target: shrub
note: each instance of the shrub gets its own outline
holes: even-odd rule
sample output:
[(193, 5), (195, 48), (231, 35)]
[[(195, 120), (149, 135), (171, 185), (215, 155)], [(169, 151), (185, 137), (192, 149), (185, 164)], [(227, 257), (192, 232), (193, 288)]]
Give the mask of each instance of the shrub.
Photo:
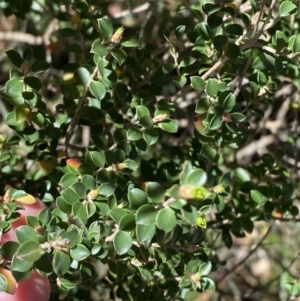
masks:
[[(132, 2), (136, 6), (126, 9), (125, 2), (77, 1), (2, 1), (0, 3), (6, 16), (13, 15), (28, 22), (28, 32), (2, 34), (4, 40), (14, 40), (30, 44), (5, 51), (10, 63), (9, 77), (0, 93), (5, 104), (2, 109), (3, 123), (8, 126), (1, 136), (1, 179), (2, 194), (0, 227), (3, 234), (15, 228), (17, 241), (7, 241), (1, 246), (2, 268), (10, 269), (17, 282), (23, 281), (34, 271), (50, 279), (55, 288), (50, 300), (91, 300), (91, 289), (101, 298), (106, 295), (124, 300), (193, 300), (202, 292), (215, 289), (215, 284), (237, 268), (242, 262), (221, 276), (211, 274), (225, 264), (219, 256), (218, 248), (225, 245), (230, 250), (235, 239), (244, 237), (263, 221), (272, 224), (272, 220), (293, 220), (298, 214), (298, 207), (292, 202), (296, 199), (297, 175), (298, 97), (283, 99), (285, 95), (299, 89), (299, 60), (300, 46), (298, 7), (291, 1), (263, 1), (259, 4), (254, 1), (216, 1)], [(18, 210), (35, 202), (37, 197), (47, 206), (36, 215), (28, 215), (25, 225), (14, 228), (13, 223), (19, 216)], [(0, 277), (1, 291), (8, 291), (8, 282), (4, 274)], [(286, 286), (294, 294), (298, 292), (289, 279)]]

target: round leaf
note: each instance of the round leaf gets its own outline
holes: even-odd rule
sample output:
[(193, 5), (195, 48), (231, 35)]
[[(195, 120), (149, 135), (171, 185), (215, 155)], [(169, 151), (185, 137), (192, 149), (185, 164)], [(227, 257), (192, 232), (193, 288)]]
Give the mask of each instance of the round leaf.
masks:
[(153, 205), (147, 204), (146, 204), (142, 206), (137, 210), (136, 220), (137, 224), (150, 225), (154, 223), (156, 218), (157, 212)]
[(296, 12), (297, 8), (297, 6), (291, 1), (283, 1), (280, 6), (279, 9), (279, 13), (281, 17), (285, 17), (290, 15)]
[(154, 223), (149, 225), (137, 224), (136, 227), (136, 231), (137, 239), (139, 242), (140, 243), (146, 245), (144, 246), (149, 246), (153, 237), (155, 234), (155, 225)]
[(240, 54), (240, 49), (236, 44), (232, 43), (228, 43), (225, 48), (225, 53), (229, 58), (233, 60), (237, 59)]
[(30, 262), (34, 262), (38, 260), (41, 256), (42, 254), (42, 250), (41, 250), (38, 242), (34, 241), (28, 241), (28, 240), (22, 244), (19, 248), (17, 252), (17, 255), (18, 259), (23, 260)]
[(185, 184), (195, 186), (204, 186), (207, 180), (207, 175), (205, 171), (201, 169), (195, 169), (188, 173), (187, 176), (183, 180), (183, 184)]
[(52, 263), (54, 272), (58, 275), (60, 276), (68, 272), (71, 262), (70, 257), (67, 253), (62, 251), (56, 250), (54, 253), (53, 259)]
[(99, 100), (103, 99), (106, 94), (106, 90), (104, 85), (101, 83), (97, 81), (91, 81), (89, 87), (92, 94)]
[(167, 132), (172, 133), (176, 133), (178, 130), (178, 126), (176, 122), (174, 120), (170, 119), (165, 119), (164, 121), (158, 124), (160, 128)]
[(84, 245), (80, 244), (78, 244), (75, 248), (70, 250), (70, 254), (71, 258), (77, 261), (81, 261), (87, 258), (91, 253)]
[(170, 208), (164, 208), (159, 211), (156, 217), (156, 226), (160, 229), (166, 232), (171, 232), (175, 227), (177, 223), (175, 212)]
[(128, 197), (129, 203), (130, 203), (132, 207), (137, 208), (145, 204), (147, 204), (148, 200), (147, 198), (147, 194), (143, 191), (137, 188), (132, 188), (134, 189), (129, 190), (127, 195)]
[(77, 71), (74, 72), (74, 76), (78, 83), (79, 83), (84, 86), (85, 86), (89, 83), (90, 77), (90, 73), (86, 68), (82, 67), (79, 68), (75, 70)]
[(104, 36), (111, 36), (113, 33), (113, 27), (110, 20), (106, 18), (99, 18), (101, 19), (97, 19), (99, 28), (101, 32)]
[(114, 237), (113, 243), (114, 247), (114, 248), (119, 255), (125, 254), (131, 248), (132, 244), (132, 239), (131, 235), (127, 232), (123, 231), (118, 231)]
[(197, 76), (193, 76), (189, 79), (191, 79), (191, 86), (192, 86), (194, 90), (199, 91), (200, 91), (204, 90), (205, 86), (205, 82), (201, 77)]

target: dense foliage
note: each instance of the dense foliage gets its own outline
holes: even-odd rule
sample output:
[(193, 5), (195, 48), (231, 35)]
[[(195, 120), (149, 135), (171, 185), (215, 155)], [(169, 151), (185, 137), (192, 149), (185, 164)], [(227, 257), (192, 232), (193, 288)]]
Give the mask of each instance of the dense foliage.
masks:
[[(293, 220), (298, 216), (297, 199), (299, 175), (297, 141), (298, 136), (300, 25), (297, 1), (206, 1), (123, 1), (32, 0), (23, 1), (1, 0), (3, 15), (16, 17), (13, 22), (20, 28), (27, 19), (27, 32), (0, 33), (0, 40), (23, 42), (6, 51), (8, 77), (1, 90), (3, 126), (1, 130), (0, 181), (3, 197), (0, 206), (0, 227), (3, 234), (10, 230), (21, 206), (34, 203), (37, 197), (47, 205), (37, 216), (27, 216), (26, 224), (16, 229), (16, 242), (5, 242), (0, 249), (2, 268), (9, 269), (18, 282), (27, 278), (33, 270), (50, 279), (53, 285), (51, 300), (94, 300), (104, 298), (128, 300), (195, 300), (200, 293), (211, 290), (239, 266), (214, 274), (226, 264), (217, 249), (225, 245), (230, 250), (235, 240), (253, 232), (263, 221), (272, 225), (274, 220)], [(299, 283), (286, 273), (282, 284), (293, 294), (298, 294)], [(0, 278), (0, 290), (8, 291), (8, 282), (4, 272)]]

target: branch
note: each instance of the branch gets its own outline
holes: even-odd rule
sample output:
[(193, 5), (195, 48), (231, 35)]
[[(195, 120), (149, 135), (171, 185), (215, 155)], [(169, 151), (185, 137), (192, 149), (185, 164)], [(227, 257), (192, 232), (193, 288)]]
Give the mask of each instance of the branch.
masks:
[(219, 283), (223, 280), (233, 272), (248, 259), (251, 255), (255, 253), (258, 248), (259, 248), (270, 233), (272, 228), (272, 224), (268, 229), (267, 231), (260, 240), (254, 248), (249, 252), (247, 256), (240, 261), (229, 270), (228, 269), (227, 273), (220, 277), (222, 278), (218, 279), (218, 283)]
[(117, 19), (125, 17), (128, 15), (133, 14), (137, 14), (144, 11), (148, 10), (149, 6), (150, 8), (150, 4), (151, 3), (147, 2), (139, 6), (132, 9), (128, 9), (111, 15), (115, 19)]
[(68, 149), (71, 137), (75, 128), (79, 118), (79, 114), (81, 109), (85, 102), (86, 101), (90, 83), (93, 81), (97, 74), (98, 70), (98, 69), (96, 66), (84, 90), (84, 92), (81, 98), (80, 98), (73, 117), (69, 128), (66, 135), (66, 139), (65, 141), (66, 147), (66, 151), (68, 154)]
[(50, 23), (42, 36), (35, 36), (31, 34), (22, 32), (6, 31), (7, 32), (0, 31), (0, 40), (5, 41), (14, 41), (22, 43), (25, 43), (33, 45), (39, 45), (44, 44), (46, 45), (50, 43), (50, 37), (52, 33), (56, 30), (57, 30), (58, 25), (58, 21), (57, 19), (53, 19)]
[(0, 40), (5, 41), (17, 41), (21, 43), (27, 43), (33, 45), (39, 45), (43, 44), (43, 37), (41, 36), (35, 36), (31, 34), (20, 32), (16, 32), (10, 31), (4, 32), (0, 31)]

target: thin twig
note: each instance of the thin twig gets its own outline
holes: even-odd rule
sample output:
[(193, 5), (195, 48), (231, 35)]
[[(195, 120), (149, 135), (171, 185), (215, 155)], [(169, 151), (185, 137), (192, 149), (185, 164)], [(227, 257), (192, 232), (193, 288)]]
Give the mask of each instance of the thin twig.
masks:
[(225, 274), (218, 279), (218, 283), (219, 283), (223, 280), (233, 272), (247, 260), (251, 255), (255, 253), (258, 248), (259, 248), (270, 233), (272, 228), (272, 225), (270, 225), (267, 231), (260, 240), (254, 248), (248, 253), (246, 257), (245, 257), (241, 260), (235, 265)]
[(84, 92), (81, 98), (80, 98), (73, 117), (71, 123), (71, 124), (67, 132), (66, 137), (65, 143), (66, 145), (66, 151), (68, 154), (68, 148), (70, 141), (70, 139), (72, 135), (77, 123), (79, 118), (79, 114), (81, 109), (85, 102), (87, 98), (87, 95), (89, 90), (89, 86), (92, 81), (96, 76), (98, 71), (98, 68), (96, 67), (91, 75), (91, 76), (86, 86), (85, 87)]

